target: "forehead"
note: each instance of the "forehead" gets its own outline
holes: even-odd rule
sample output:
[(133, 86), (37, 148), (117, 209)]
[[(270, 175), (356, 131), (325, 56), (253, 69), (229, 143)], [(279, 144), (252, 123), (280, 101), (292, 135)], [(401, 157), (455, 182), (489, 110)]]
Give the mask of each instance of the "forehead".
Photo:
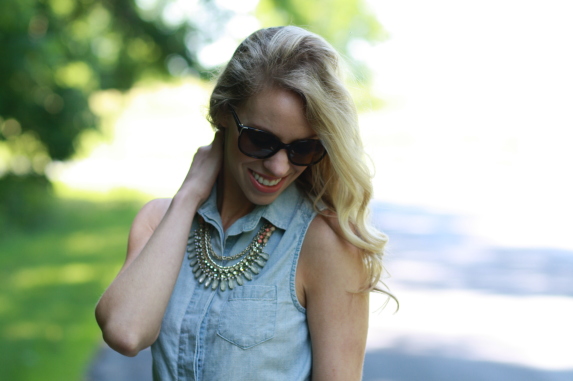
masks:
[(238, 113), (241, 122), (245, 125), (267, 131), (276, 135), (284, 141), (314, 137), (316, 135), (306, 117), (304, 103), (299, 95), (291, 91), (278, 88), (269, 88), (252, 97), (241, 107)]

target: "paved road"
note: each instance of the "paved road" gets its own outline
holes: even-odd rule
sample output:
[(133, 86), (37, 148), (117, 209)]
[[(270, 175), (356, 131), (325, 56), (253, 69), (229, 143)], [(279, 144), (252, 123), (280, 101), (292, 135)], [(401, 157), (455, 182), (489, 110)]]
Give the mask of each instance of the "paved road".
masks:
[[(532, 248), (526, 249), (493, 247), (464, 231), (465, 220), (459, 216), (432, 213), (419, 209), (378, 203), (374, 205), (374, 221), (392, 237), (387, 265), (393, 276), (388, 282), (401, 298), (401, 312), (391, 315), (392, 304), (382, 313), (372, 313), (363, 381), (573, 381), (573, 330), (569, 329), (573, 313), (573, 252), (546, 248)], [(150, 354), (148, 350), (133, 358), (123, 357), (103, 345), (87, 373), (87, 381), (150, 381)]]

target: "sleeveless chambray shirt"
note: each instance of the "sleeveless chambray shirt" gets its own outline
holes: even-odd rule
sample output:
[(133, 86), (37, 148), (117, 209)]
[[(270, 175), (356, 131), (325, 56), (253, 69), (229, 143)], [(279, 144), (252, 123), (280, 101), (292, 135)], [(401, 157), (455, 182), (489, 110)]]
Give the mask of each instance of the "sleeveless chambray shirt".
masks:
[[(258, 275), (231, 290), (221, 291), (203, 287), (194, 276), (186, 255), (163, 320), (160, 335), (152, 347), (154, 381), (181, 380), (212, 381), (225, 380), (239, 381), (244, 380), (295, 381), (309, 380), (311, 371), (311, 347), (305, 310), (298, 301), (295, 288), (295, 273), (300, 251), (308, 226), (316, 214), (307, 198), (292, 183), (272, 204), (265, 206), (256, 206), (252, 212), (238, 220), (224, 233), (216, 202), (215, 186), (208, 200), (197, 211), (212, 228), (211, 239), (212, 246), (216, 253), (226, 256), (235, 255), (246, 248), (265, 221), (270, 222), (277, 227), (263, 251), (271, 256)], [(198, 225), (195, 218), (191, 230), (191, 236)]]

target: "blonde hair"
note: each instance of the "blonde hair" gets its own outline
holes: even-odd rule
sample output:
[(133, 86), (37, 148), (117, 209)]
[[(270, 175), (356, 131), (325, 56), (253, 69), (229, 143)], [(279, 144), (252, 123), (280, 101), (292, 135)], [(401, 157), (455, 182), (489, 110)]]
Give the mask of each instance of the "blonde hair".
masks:
[(307, 194), (316, 208), (321, 204), (336, 213), (344, 238), (360, 249), (369, 278), (363, 291), (375, 289), (387, 293), (377, 287), (383, 271), (382, 260), (387, 237), (369, 224), (369, 205), (372, 195), (371, 173), (365, 162), (365, 155), (359, 132), (357, 113), (352, 99), (344, 84), (339, 55), (332, 46), (319, 36), (299, 27), (286, 26), (259, 30), (248, 37), (239, 45), (230, 61), (220, 74), (210, 99), (209, 110), (209, 120), (214, 127), (218, 126), (229, 105), (238, 107), (251, 97), (269, 87), (278, 87), (290, 90), (301, 96), (305, 106), (306, 117), (328, 152), (322, 161), (308, 168), (297, 180), (299, 185)]

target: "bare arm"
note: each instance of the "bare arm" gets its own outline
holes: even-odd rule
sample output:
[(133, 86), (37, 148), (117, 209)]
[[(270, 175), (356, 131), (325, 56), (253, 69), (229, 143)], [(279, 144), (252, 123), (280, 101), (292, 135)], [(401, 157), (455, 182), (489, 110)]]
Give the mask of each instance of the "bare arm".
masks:
[(132, 356), (153, 343), (159, 334), (161, 323), (181, 266), (191, 224), (197, 209), (207, 198), (215, 181), (221, 164), (222, 150), (222, 133), (217, 133), (213, 142), (210, 146), (200, 148), (195, 155), (190, 170), (181, 187), (172, 200), (155, 200), (144, 206), (135, 219), (130, 232), (126, 262), (116, 278), (102, 296), (96, 308), (96, 319), (102, 331), (104, 339), (112, 348), (125, 355)]
[(335, 219), (318, 216), (311, 224), (302, 248), (297, 277), (297, 287), (301, 301), (305, 303), (313, 353), (312, 381), (361, 380), (368, 326), (369, 297), (367, 293), (356, 293), (365, 282), (365, 276), (358, 249), (340, 237)]

